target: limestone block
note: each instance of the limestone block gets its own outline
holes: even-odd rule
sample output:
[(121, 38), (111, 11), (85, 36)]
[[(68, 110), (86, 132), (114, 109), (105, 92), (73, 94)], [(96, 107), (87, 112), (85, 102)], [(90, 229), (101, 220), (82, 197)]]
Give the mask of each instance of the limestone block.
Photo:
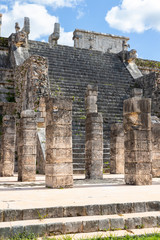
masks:
[(153, 216), (149, 216), (147, 217), (142, 217), (142, 224), (144, 228), (157, 227), (157, 218)]
[(53, 234), (51, 235), (55, 234), (54, 235), (64, 234), (64, 224), (61, 223), (63, 222), (59, 222), (57, 223), (51, 223), (46, 225), (46, 232), (49, 234)]
[(110, 229), (109, 220), (110, 219), (102, 219), (100, 220), (99, 221), (99, 231), (108, 231)]
[(72, 162), (70, 163), (66, 162), (68, 163), (64, 162), (66, 163), (61, 163), (57, 164), (59, 163), (48, 164), (46, 165), (45, 172), (47, 176), (57, 176), (57, 175), (59, 176), (70, 175), (70, 174), (73, 170), (73, 166)]
[(146, 163), (132, 162), (125, 162), (125, 174), (132, 174), (143, 175), (147, 174), (146, 175), (151, 173), (151, 166), (150, 162), (148, 163), (144, 162)]
[(73, 185), (73, 175), (63, 176), (50, 176), (46, 175), (46, 186), (52, 188), (59, 188), (72, 187)]
[(72, 151), (71, 147), (70, 149), (53, 148), (55, 149), (51, 148), (49, 149), (47, 149), (46, 152), (46, 163), (48, 164), (55, 163), (72, 162)]
[(150, 163), (151, 159), (151, 152), (149, 151), (133, 150), (129, 151), (126, 150), (125, 153), (125, 162), (137, 162), (141, 163), (139, 162), (146, 163), (144, 162), (149, 163)]
[(70, 233), (78, 233), (82, 232), (82, 221), (78, 221), (80, 222), (66, 222), (64, 225), (64, 232), (65, 234)]
[(133, 185), (152, 185), (152, 176), (151, 174), (145, 175), (139, 175), (131, 174), (133, 175), (129, 174), (125, 174), (125, 180), (126, 184)]
[(118, 229), (116, 230), (120, 229), (118, 230), (124, 229), (124, 222), (123, 218), (113, 219), (115, 218), (112, 219), (111, 217), (110, 222), (110, 228), (111, 230), (115, 230)]
[(91, 220), (89, 221), (83, 221), (83, 232), (95, 232), (99, 230), (99, 221), (97, 220)]

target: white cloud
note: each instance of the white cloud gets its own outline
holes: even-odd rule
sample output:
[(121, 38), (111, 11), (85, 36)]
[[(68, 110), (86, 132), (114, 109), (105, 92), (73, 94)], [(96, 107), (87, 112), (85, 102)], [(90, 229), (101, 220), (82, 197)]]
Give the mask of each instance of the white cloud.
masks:
[[(52, 33), (53, 33), (54, 25), (55, 22), (58, 22), (58, 18), (49, 14), (44, 6), (36, 4), (21, 3), (21, 5), (18, 1), (12, 6), (14, 7), (10, 10), (9, 11), (6, 7), (4, 14), (3, 12), (3, 17), (2, 22), (3, 20), (2, 29), (2, 36), (7, 37), (12, 33), (15, 32), (15, 22), (19, 23), (21, 30), (23, 26), (24, 17), (29, 17), (30, 19), (30, 25), (31, 31), (29, 37), (29, 39), (36, 40), (40, 40), (46, 38)], [(73, 46), (72, 36), (74, 34), (71, 32), (65, 32), (63, 28), (61, 28), (61, 36), (59, 42), (60, 44)]]
[(159, 31), (160, 31), (160, 0), (122, 0), (122, 2), (120, 6), (113, 7), (107, 14), (105, 18), (105, 20), (109, 23), (110, 27), (126, 32), (136, 32), (140, 33), (146, 31), (144, 30), (153, 29)]
[(73, 39), (72, 41), (73, 36), (73, 32), (65, 32), (63, 27), (62, 29), (61, 27), (60, 35), (60, 39), (58, 40), (58, 44), (64, 45), (73, 46)]
[(27, 0), (29, 1), (18, 0), (20, 1), (24, 3), (24, 2), (28, 2), (42, 5), (47, 5), (45, 6), (49, 5), (53, 7), (53, 8), (64, 7), (74, 7), (78, 4), (84, 0)]

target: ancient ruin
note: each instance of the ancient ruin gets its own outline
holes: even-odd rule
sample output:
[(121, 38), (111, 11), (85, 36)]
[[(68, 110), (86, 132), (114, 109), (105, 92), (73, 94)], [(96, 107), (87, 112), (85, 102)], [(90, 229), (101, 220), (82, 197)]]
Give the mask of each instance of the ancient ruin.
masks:
[[(73, 173), (85, 173), (86, 179), (103, 179), (103, 172), (118, 173), (125, 173), (126, 184), (151, 184), (152, 179), (151, 172), (151, 160), (152, 162), (152, 175), (160, 177), (159, 162), (158, 140), (159, 124), (150, 124), (150, 113), (158, 118), (160, 116), (158, 75), (154, 69), (146, 69), (142, 64), (145, 60), (137, 59), (137, 52), (133, 49), (129, 51), (128, 38), (107, 34), (103, 34), (76, 29), (73, 34), (74, 47), (62, 46), (57, 43), (60, 36), (60, 23), (55, 23), (53, 32), (49, 37), (49, 43), (33, 41), (29, 39), (30, 29), (30, 18), (24, 17), (24, 26), (20, 30), (19, 23), (15, 23), (15, 32), (7, 38), (0, 38), (0, 71), (1, 75), (0, 104), (1, 131), (0, 140), (1, 151), (0, 166), (0, 176), (11, 176), (18, 170), (18, 181), (34, 181), (36, 172), (42, 174), (46, 174), (46, 186), (56, 188), (73, 186)], [(143, 90), (143, 98), (137, 95), (131, 99), (131, 92), (135, 87)], [(123, 124), (123, 102), (124, 104), (124, 127)], [(0, 27), (3, 18), (0, 14)], [(151, 102), (146, 98), (151, 98)]]

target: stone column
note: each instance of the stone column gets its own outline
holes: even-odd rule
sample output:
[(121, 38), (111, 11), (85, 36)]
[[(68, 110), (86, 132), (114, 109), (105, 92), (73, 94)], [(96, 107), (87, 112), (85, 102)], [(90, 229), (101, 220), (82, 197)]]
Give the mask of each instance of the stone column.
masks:
[(111, 125), (110, 143), (110, 173), (113, 174), (124, 174), (124, 133), (123, 124), (119, 123), (116, 123)]
[(86, 95), (86, 100), (85, 98), (86, 104), (86, 109), (87, 113), (86, 118), (86, 131), (85, 152), (85, 175), (86, 179), (102, 179), (103, 177), (103, 121), (102, 114), (98, 113), (97, 112), (97, 104), (98, 87), (93, 87), (95, 86), (88, 85)]
[(18, 154), (18, 180), (23, 182), (25, 181), (32, 182), (30, 181), (35, 181), (36, 173), (36, 154), (37, 142), (36, 129), (37, 129), (36, 125), (35, 116), (35, 112), (32, 110), (23, 110), (21, 114), (19, 136), (20, 137), (18, 142), (19, 146)]
[(125, 156), (125, 180), (126, 184), (135, 185), (148, 185), (152, 184), (151, 165), (151, 99), (146, 98), (142, 98), (142, 89), (134, 89), (133, 93), (133, 97), (124, 101), (124, 106), (123, 110), (124, 118), (124, 134)]
[(16, 131), (15, 119), (13, 115), (4, 115), (2, 122), (2, 141), (1, 150), (0, 169), (0, 176), (2, 177), (6, 177), (13, 176), (14, 172), (15, 151), (15, 147)]
[(67, 187), (73, 187), (73, 173), (72, 150), (72, 100), (67, 98), (51, 98), (46, 100), (46, 166), (45, 170), (46, 178), (46, 187), (56, 188)]
[(155, 177), (160, 177), (160, 123), (152, 123), (152, 176)]

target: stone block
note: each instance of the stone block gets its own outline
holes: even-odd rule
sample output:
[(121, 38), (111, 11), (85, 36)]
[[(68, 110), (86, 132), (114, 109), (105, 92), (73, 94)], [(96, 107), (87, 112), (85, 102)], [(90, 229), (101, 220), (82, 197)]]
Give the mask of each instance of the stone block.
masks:
[(145, 151), (137, 150), (139, 151), (134, 150), (132, 151), (128, 151), (126, 148), (125, 155), (125, 162), (128, 163), (136, 162), (141, 163), (150, 163), (151, 159), (151, 152), (149, 151)]
[(55, 188), (59, 188), (72, 187), (73, 185), (73, 175), (63, 176), (50, 176), (46, 175), (46, 187)]
[(142, 217), (142, 224), (144, 228), (158, 227), (157, 226), (157, 217), (152, 216), (148, 216), (146, 217)]
[(62, 234), (66, 233), (65, 232), (65, 227), (63, 223), (59, 222), (57, 223), (48, 223), (46, 226), (46, 231), (49, 236), (57, 235)]
[(12, 210), (5, 210), (3, 214), (4, 216), (4, 222), (19, 221), (23, 219), (23, 214), (22, 210), (17, 210), (19, 209), (15, 210), (11, 209)]
[(77, 222), (66, 222), (64, 225), (64, 232), (65, 234), (72, 233), (78, 233), (82, 232), (83, 227), (82, 222), (83, 221), (79, 221)]
[(64, 207), (64, 217), (72, 217), (81, 216), (85, 216), (89, 214), (87, 213), (86, 212), (86, 207), (84, 206), (66, 206), (68, 207)]
[(152, 167), (152, 177), (155, 178), (159, 178), (160, 176), (160, 169), (153, 169)]
[(106, 205), (102, 205), (101, 207), (102, 211), (102, 215), (110, 215), (117, 214), (117, 205), (115, 204), (108, 204)]
[(87, 149), (91, 149), (99, 151), (103, 151), (103, 142), (102, 141), (90, 140), (91, 141), (87, 141), (85, 145), (86, 150)]
[(129, 174), (125, 174), (125, 180), (126, 184), (133, 185), (151, 185), (152, 183), (152, 176), (151, 174), (145, 175), (139, 175), (131, 174), (133, 175)]
[(101, 215), (101, 206), (99, 205), (89, 205), (85, 207), (86, 211), (86, 215), (88, 216)]
[(23, 165), (36, 165), (36, 156), (32, 154), (28, 155), (24, 155), (21, 157)]
[(47, 218), (60, 218), (64, 217), (63, 211), (63, 207), (55, 207), (51, 208), (46, 208), (46, 214)]
[(124, 229), (124, 222), (123, 218), (114, 218), (112, 219), (111, 217), (110, 222), (110, 229), (113, 230), (120, 230)]
[(138, 212), (146, 212), (147, 211), (146, 207), (146, 203), (144, 202), (134, 202), (133, 205), (133, 211), (137, 213)]
[(99, 221), (97, 220), (90, 220), (88, 221), (83, 221), (83, 230), (84, 234), (86, 232), (95, 232), (99, 230)]
[(46, 234), (46, 224), (44, 223), (36, 225), (28, 225), (24, 227), (24, 231), (28, 233), (29, 235), (29, 233), (32, 234), (30, 233), (34, 234), (33, 233), (37, 236), (39, 237), (44, 236), (45, 232)]
[(45, 171), (46, 175), (51, 176), (65, 175), (69, 175), (73, 174), (73, 164), (71, 163), (54, 163), (52, 164), (46, 164), (46, 166)]
[(133, 203), (124, 203), (120, 204), (116, 204), (117, 209), (117, 213), (119, 214), (128, 213), (133, 213), (134, 211), (133, 207)]
[(99, 220), (99, 231), (108, 231), (110, 228), (109, 219), (103, 219)]
[(46, 150), (46, 162), (47, 164), (56, 163), (61, 163), (68, 162), (72, 163), (72, 151), (71, 147), (70, 149), (60, 149), (60, 148), (58, 149), (54, 148), (50, 149), (52, 148)]
[(142, 225), (142, 221), (140, 217), (136, 217), (134, 218), (129, 218), (125, 219), (125, 227), (127, 227), (127, 229), (139, 229), (143, 227)]
[[(36, 219), (42, 220), (44, 216), (44, 218), (45, 218), (47, 214), (46, 208), (42, 208), (44, 209), (40, 208), (40, 209), (38, 208), (34, 209), (24, 209), (22, 210), (23, 214), (23, 218), (21, 219), (25, 220), (29, 220)], [(47, 217), (48, 219), (48, 216)]]
[(53, 147), (51, 148), (60, 149), (58, 148), (63, 149), (71, 149), (72, 147), (72, 137), (54, 137), (53, 135), (52, 141), (48, 141), (50, 140), (50, 138), (48, 139), (47, 137), (46, 142), (47, 149)]
[(146, 174), (147, 175), (151, 173), (151, 164), (150, 162), (146, 163), (132, 162), (125, 162), (125, 174), (131, 174), (144, 175)]
[(146, 202), (146, 207), (147, 211), (160, 211), (160, 202), (158, 201), (152, 201), (150, 202)]

